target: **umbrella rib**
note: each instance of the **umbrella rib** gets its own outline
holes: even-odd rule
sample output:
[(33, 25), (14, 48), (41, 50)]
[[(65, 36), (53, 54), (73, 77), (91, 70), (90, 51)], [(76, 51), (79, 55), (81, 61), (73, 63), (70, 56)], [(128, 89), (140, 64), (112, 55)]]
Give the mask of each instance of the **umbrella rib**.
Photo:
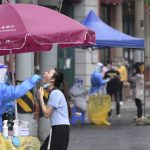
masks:
[(16, 14), (19, 18), (20, 22), (21, 21), (24, 28), (27, 34), (28, 34), (28, 33), (23, 21), (22, 20), (20, 16), (17, 12), (12, 6), (13, 5), (9, 5), (8, 3), (8, 5)]

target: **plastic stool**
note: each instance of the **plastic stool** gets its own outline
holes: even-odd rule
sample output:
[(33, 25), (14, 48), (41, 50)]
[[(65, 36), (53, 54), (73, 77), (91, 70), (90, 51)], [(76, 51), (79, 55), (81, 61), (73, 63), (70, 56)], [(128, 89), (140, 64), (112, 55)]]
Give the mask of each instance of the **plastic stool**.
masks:
[(70, 122), (72, 125), (76, 124), (79, 120), (83, 125), (85, 117), (85, 113), (81, 110), (75, 106), (73, 106), (72, 109), (72, 116)]

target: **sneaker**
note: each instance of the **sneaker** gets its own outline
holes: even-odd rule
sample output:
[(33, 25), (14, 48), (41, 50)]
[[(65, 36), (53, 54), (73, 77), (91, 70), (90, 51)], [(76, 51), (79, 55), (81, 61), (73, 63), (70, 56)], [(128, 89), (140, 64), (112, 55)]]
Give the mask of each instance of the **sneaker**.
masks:
[(120, 105), (123, 105), (123, 103), (124, 102), (120, 101)]
[(148, 114), (147, 113), (146, 118), (150, 119), (150, 115)]
[(119, 114), (117, 114), (117, 118), (120, 118), (122, 116)]
[(111, 123), (106, 120), (104, 122), (105, 125), (111, 125)]
[(132, 119), (135, 121), (138, 117), (136, 116)]
[(134, 121), (138, 122), (143, 120), (143, 118), (141, 117), (139, 118), (138, 118)]

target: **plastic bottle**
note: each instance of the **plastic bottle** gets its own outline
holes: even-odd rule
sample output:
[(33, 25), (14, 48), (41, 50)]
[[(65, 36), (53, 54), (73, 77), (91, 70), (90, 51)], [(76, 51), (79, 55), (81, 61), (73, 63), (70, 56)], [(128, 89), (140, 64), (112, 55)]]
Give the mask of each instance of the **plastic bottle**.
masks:
[(18, 137), (19, 135), (19, 129), (18, 124), (18, 120), (14, 120), (13, 123), (14, 121), (13, 130), (13, 136)]
[(7, 124), (8, 120), (4, 120), (3, 123), (4, 123), (3, 128), (3, 137), (8, 138), (8, 128)]

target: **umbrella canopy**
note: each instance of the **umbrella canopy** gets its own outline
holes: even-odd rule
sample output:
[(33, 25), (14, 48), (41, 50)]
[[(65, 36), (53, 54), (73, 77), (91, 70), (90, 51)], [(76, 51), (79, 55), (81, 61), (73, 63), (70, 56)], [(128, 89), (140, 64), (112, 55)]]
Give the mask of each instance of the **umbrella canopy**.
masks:
[(95, 44), (92, 46), (99, 47), (114, 47), (131, 48), (144, 48), (144, 39), (142, 38), (138, 38), (128, 35), (117, 30), (108, 25), (101, 20), (94, 12), (94, 11), (91, 10), (87, 16), (82, 20), (82, 24), (94, 31), (95, 31), (96, 35), (96, 44)]
[(4, 4), (0, 5), (0, 55), (4, 55), (9, 54), (10, 49), (11, 50), (13, 54), (20, 53), (40, 51), (50, 50), (53, 44), (55, 43), (61, 45), (66, 45), (66, 47), (75, 45), (90, 44), (95, 43), (95, 32), (94, 32), (90, 30), (86, 27), (78, 22), (54, 10), (45, 7), (32, 4), (12, 4), (8, 3), (10, 4)]

